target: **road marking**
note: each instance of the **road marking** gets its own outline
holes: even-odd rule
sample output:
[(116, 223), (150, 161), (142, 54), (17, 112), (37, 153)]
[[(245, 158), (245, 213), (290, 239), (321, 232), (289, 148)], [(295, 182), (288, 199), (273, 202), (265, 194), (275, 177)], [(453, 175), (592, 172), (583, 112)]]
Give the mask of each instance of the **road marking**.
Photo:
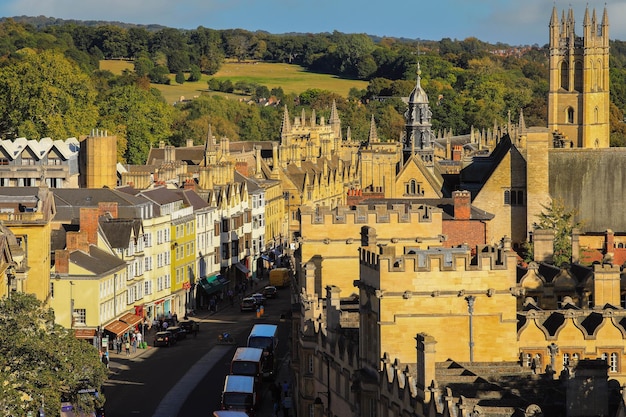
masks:
[(214, 365), (215, 366), (232, 346), (231, 345), (225, 346), (220, 345), (213, 348), (208, 352), (195, 364), (188, 371), (167, 394), (162, 400), (154, 413), (153, 417), (169, 417), (178, 415), (181, 408), (192, 391), (188, 387), (196, 387)]

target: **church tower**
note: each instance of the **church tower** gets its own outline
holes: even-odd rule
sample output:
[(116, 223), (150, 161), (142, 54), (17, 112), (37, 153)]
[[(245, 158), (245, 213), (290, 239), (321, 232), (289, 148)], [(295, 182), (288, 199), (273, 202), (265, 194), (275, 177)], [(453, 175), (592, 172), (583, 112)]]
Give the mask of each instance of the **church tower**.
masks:
[(561, 136), (561, 141), (555, 141), (555, 146), (587, 148), (609, 148), (609, 26), (607, 12), (605, 7), (601, 23), (597, 21), (595, 8), (591, 16), (586, 8), (583, 23), (583, 37), (575, 36), (575, 24), (573, 10), (569, 9), (567, 17), (563, 11), (560, 22), (555, 7), (552, 13), (549, 26), (549, 46), (550, 50), (549, 65), (548, 130)]
[(426, 166), (432, 167), (434, 163), (434, 150), (433, 143), (435, 139), (431, 129), (431, 125), (432, 112), (429, 107), (428, 96), (421, 86), (421, 69), (418, 61), (416, 85), (409, 97), (408, 108), (405, 114), (405, 131), (403, 147), (404, 159), (405, 161), (414, 155), (418, 155)]

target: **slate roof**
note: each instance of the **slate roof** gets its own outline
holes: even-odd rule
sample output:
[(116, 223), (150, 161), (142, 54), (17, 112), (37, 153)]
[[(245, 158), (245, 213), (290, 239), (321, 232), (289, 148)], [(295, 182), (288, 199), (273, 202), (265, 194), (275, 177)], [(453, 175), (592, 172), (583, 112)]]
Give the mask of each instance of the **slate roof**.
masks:
[(52, 189), (57, 210), (54, 221), (69, 222), (80, 217), (80, 207), (97, 207), (100, 202), (118, 203), (118, 217), (123, 218), (141, 218), (138, 206), (148, 204), (145, 199), (136, 197), (117, 190), (106, 188), (91, 189), (81, 188), (76, 189)]
[(193, 206), (194, 211), (199, 210), (210, 207), (210, 205), (199, 196), (195, 191), (191, 190), (182, 190), (181, 189), (173, 191), (177, 194), (182, 198), (185, 204)]
[(99, 276), (114, 272), (127, 267), (126, 264), (123, 260), (100, 249), (93, 245), (90, 245), (88, 254), (82, 251), (74, 251), (71, 253), (69, 258), (70, 262), (75, 264)]
[(140, 194), (153, 201), (158, 204), (163, 205), (171, 203), (178, 201), (182, 201), (181, 196), (172, 190), (165, 187), (158, 187), (153, 189), (142, 191)]
[(109, 220), (100, 222), (100, 227), (104, 235), (111, 246), (116, 249), (124, 249), (128, 248), (131, 238), (138, 235), (138, 231), (137, 227), (140, 226), (140, 221), (132, 219), (111, 219)]

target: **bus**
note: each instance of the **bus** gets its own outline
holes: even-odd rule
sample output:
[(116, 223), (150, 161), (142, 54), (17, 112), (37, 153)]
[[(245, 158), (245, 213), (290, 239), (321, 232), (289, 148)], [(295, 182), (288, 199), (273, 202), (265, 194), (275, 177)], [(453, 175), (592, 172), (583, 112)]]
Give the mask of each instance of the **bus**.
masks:
[(223, 410), (241, 411), (253, 416), (256, 406), (256, 390), (254, 377), (250, 376), (234, 375), (226, 375), (224, 386), (222, 393), (221, 405)]
[(250, 347), (263, 349), (264, 360), (263, 367), (263, 377), (271, 378), (275, 377), (277, 365), (277, 360), (275, 356), (278, 344), (278, 326), (270, 324), (257, 324), (253, 326), (247, 340), (247, 347)]
[(248, 347), (240, 347), (236, 349), (231, 362), (230, 371), (230, 375), (242, 375), (254, 377), (258, 388), (260, 384), (262, 382), (263, 372), (263, 361), (264, 363), (263, 349)]

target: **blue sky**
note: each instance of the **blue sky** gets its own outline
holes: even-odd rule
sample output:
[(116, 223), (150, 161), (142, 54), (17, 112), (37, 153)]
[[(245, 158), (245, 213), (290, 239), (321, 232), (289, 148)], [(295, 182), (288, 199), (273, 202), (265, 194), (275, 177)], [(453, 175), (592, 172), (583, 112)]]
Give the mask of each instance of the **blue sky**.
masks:
[(65, 19), (104, 20), (143, 24), (160, 24), (168, 27), (194, 29), (200, 26), (216, 29), (240, 28), (252, 31), (261, 30), (276, 34), (290, 32), (316, 33), (338, 31), (345, 33), (364, 33), (381, 36), (405, 37), (412, 39), (439, 40), (446, 37), (461, 40), (471, 36), (491, 43), (502, 42), (514, 45), (536, 44), (543, 45), (548, 41), (548, 24), (552, 8), (555, 4), (559, 12), (572, 6), (577, 24), (577, 34), (582, 34), (581, 24), (585, 7), (595, 8), (600, 18), (606, 3), (609, 14), (611, 39), (626, 40), (626, 10), (626, 0), (589, 1), (585, 0), (552, 1), (546, 0), (302, 0), (0, 0), (0, 16), (8, 17), (21, 15), (36, 16), (41, 15)]

